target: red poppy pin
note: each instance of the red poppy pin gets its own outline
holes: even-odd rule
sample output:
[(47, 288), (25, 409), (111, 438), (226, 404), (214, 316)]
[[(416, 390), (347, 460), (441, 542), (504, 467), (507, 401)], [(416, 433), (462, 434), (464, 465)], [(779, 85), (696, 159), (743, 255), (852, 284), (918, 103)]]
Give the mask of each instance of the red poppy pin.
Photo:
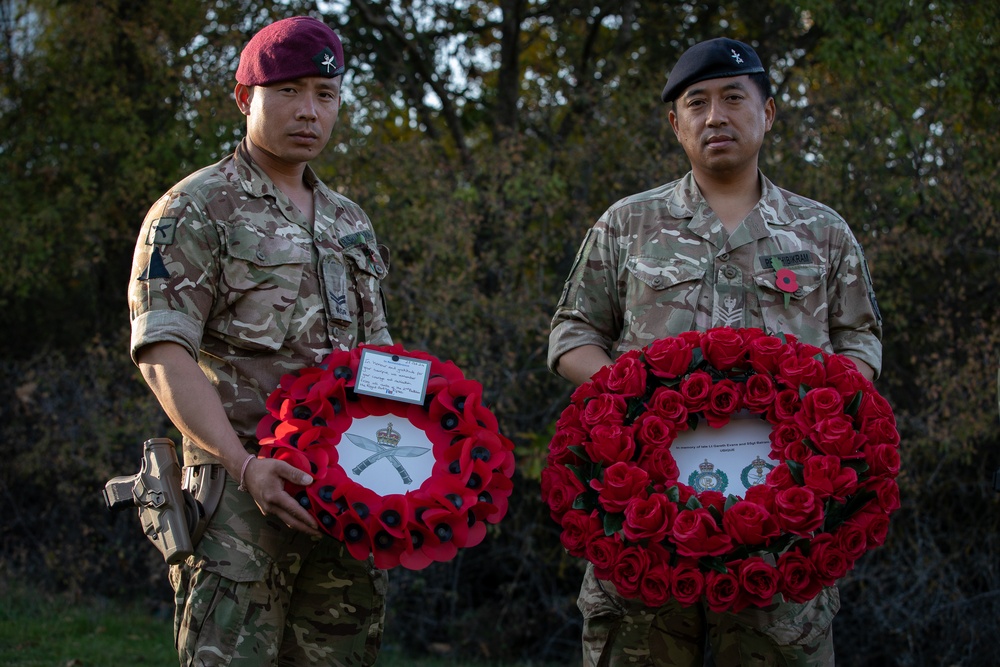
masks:
[(776, 257), (772, 259), (772, 265), (776, 273), (776, 277), (775, 281), (777, 288), (784, 293), (784, 305), (786, 309), (788, 308), (791, 294), (800, 288), (799, 287), (796, 274), (790, 269), (784, 268), (782, 262)]

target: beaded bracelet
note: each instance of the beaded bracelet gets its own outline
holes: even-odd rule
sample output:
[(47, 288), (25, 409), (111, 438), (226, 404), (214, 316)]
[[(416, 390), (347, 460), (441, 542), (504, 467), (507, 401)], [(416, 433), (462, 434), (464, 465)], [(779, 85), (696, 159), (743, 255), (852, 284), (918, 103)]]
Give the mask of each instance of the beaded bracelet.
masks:
[(256, 458), (256, 456), (252, 454), (248, 454), (243, 464), (241, 469), (238, 490), (245, 492), (249, 492), (245, 484), (245, 474), (248, 466), (250, 462)]

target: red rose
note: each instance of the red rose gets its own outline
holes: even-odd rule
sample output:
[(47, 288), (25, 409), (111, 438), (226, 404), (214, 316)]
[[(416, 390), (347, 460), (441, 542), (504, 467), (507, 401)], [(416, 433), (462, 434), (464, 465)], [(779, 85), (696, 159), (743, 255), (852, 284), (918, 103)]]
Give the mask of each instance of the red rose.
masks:
[(767, 414), (767, 418), (771, 423), (775, 424), (792, 419), (801, 406), (798, 390), (785, 389), (778, 392), (774, 404), (768, 408)]
[[(794, 422), (790, 421), (784, 421), (777, 425), (770, 433), (770, 438), (772, 445), (772, 453), (778, 456), (777, 460), (786, 460), (790, 459), (800, 461), (804, 460), (790, 454), (793, 447), (802, 445), (803, 439), (805, 435), (801, 428)], [(801, 453), (798, 449), (793, 453)]]
[(844, 396), (846, 401), (850, 401), (859, 390), (871, 390), (871, 383), (857, 370), (857, 366), (850, 358), (837, 354), (827, 356), (826, 363), (826, 384), (833, 387)]
[(576, 403), (570, 403), (563, 411), (556, 423), (557, 430), (566, 430), (574, 428), (580, 429), (584, 428), (580, 419), (581, 415), (581, 409)]
[(726, 553), (732, 546), (730, 537), (722, 531), (709, 511), (705, 507), (692, 510), (687, 510), (679, 513), (672, 526), (670, 532), (677, 546), (677, 553), (682, 556), (687, 556), (697, 558), (704, 556), (717, 556)]
[(589, 441), (585, 442), (585, 450), (593, 462), (605, 465), (631, 460), (635, 450), (635, 444), (631, 427), (626, 427), (616, 423), (598, 424), (591, 429)]
[(818, 387), (824, 384), (825, 378), (825, 370), (822, 362), (810, 356), (804, 357), (789, 357), (784, 358), (780, 363), (776, 376), (788, 386), (797, 389), (801, 386), (812, 387)]
[(779, 556), (777, 565), (781, 578), (781, 589), (785, 598), (795, 603), (804, 603), (816, 597), (822, 589), (823, 585), (816, 575), (814, 566), (809, 558), (798, 551), (789, 551)]
[(666, 536), (679, 511), (678, 507), (667, 499), (664, 494), (653, 494), (646, 498), (634, 498), (629, 502), (624, 511), (625, 515), (623, 526), (623, 532), (629, 540), (636, 541), (647, 539), (653, 542), (659, 542)]
[(743, 560), (739, 568), (738, 577), (743, 591), (747, 598), (749, 603), (758, 607), (764, 607), (770, 605), (779, 588), (780, 580), (780, 573), (776, 568), (767, 563), (760, 556), (752, 556)]
[(874, 491), (877, 495), (876, 502), (883, 512), (890, 513), (899, 509), (901, 504), (898, 485), (893, 479), (879, 478), (877, 479), (871, 479), (863, 485), (866, 490)]
[(598, 536), (586, 545), (586, 559), (594, 565), (595, 576), (600, 579), (611, 580), (613, 569), (618, 560), (618, 556), (623, 548), (621, 541), (615, 536)]
[(749, 546), (766, 544), (770, 539), (778, 536), (781, 532), (777, 522), (765, 508), (753, 502), (744, 500), (734, 503), (723, 515), (723, 528), (735, 543)]
[(646, 387), (646, 370), (638, 351), (633, 350), (625, 353), (619, 357), (611, 368), (605, 385), (609, 391), (627, 398), (644, 395)]
[(763, 336), (750, 341), (748, 345), (748, 354), (751, 367), (759, 373), (771, 375), (775, 374), (782, 359), (792, 354), (791, 350), (777, 337), (769, 336)]
[(850, 419), (842, 416), (825, 419), (817, 423), (809, 436), (816, 448), (822, 453), (849, 459), (863, 457), (862, 447), (865, 439), (854, 428)]
[(640, 584), (640, 597), (648, 607), (658, 607), (667, 602), (671, 596), (672, 576), (672, 571), (666, 560), (651, 563), (649, 568)]
[(814, 456), (805, 461), (803, 473), (805, 485), (815, 492), (820, 499), (832, 498), (838, 501), (842, 501), (857, 489), (858, 478), (856, 470), (841, 465), (841, 461), (837, 456)]
[(746, 501), (757, 505), (761, 507), (765, 510), (773, 517), (774, 513), (774, 500), (777, 490), (776, 488), (764, 484), (762, 485), (754, 485), (748, 489), (745, 498)]
[(703, 412), (708, 424), (714, 428), (719, 428), (725, 425), (730, 421), (731, 415), (742, 407), (740, 386), (728, 379), (723, 379), (714, 385), (711, 392), (708, 405)]
[(800, 487), (794, 487), (780, 490), (775, 497), (775, 507), (778, 521), (785, 531), (796, 535), (807, 536), (822, 525), (824, 518), (823, 504), (811, 489)]
[(782, 462), (770, 471), (765, 482), (766, 486), (777, 491), (793, 488), (797, 485), (786, 463)]
[(603, 473), (603, 481), (593, 479), (590, 483), (591, 487), (598, 492), (598, 500), (600, 504), (606, 511), (614, 513), (623, 512), (632, 499), (638, 497), (644, 498), (648, 495), (646, 489), (649, 481), (648, 474), (640, 468), (625, 462), (618, 462), (605, 469)]
[(827, 533), (815, 536), (810, 543), (809, 556), (815, 568), (817, 578), (826, 586), (831, 586), (850, 569), (852, 563), (844, 552), (835, 542), (832, 535)]
[(590, 429), (599, 424), (616, 423), (622, 423), (626, 410), (626, 402), (621, 396), (610, 394), (600, 394), (587, 402), (581, 415), (581, 421), (584, 426)]
[(720, 516), (723, 513), (726, 501), (726, 496), (719, 491), (709, 490), (698, 493), (698, 499), (704, 508), (708, 509), (715, 508), (718, 512)]
[(745, 393), (743, 399), (744, 404), (747, 408), (756, 413), (762, 413), (766, 412), (767, 408), (774, 403), (777, 395), (777, 389), (770, 375), (756, 374), (749, 377), (745, 385)]
[(705, 581), (704, 576), (696, 566), (685, 563), (673, 568), (671, 590), (673, 597), (677, 599), (680, 604), (687, 606), (693, 605), (699, 602), (705, 587)]
[(867, 536), (865, 531), (860, 525), (846, 522), (837, 529), (835, 534), (836, 544), (848, 557), (852, 562), (858, 559), (867, 549)]
[(706, 371), (695, 371), (682, 381), (680, 388), (680, 392), (684, 397), (685, 404), (689, 412), (698, 412), (703, 410), (707, 407), (713, 384), (711, 376)]
[(888, 515), (881, 511), (877, 508), (869, 510), (873, 503), (868, 503), (865, 510), (851, 517), (846, 523), (856, 525), (865, 531), (867, 548), (869, 549), (883, 545), (888, 534), (889, 520)]
[(827, 419), (844, 415), (844, 405), (843, 398), (837, 390), (826, 387), (809, 390), (802, 399), (801, 409), (796, 415), (795, 419), (802, 427), (804, 431), (810, 430), (814, 424)]
[(612, 571), (612, 576), (611, 580), (621, 595), (628, 598), (638, 597), (642, 581), (646, 574), (649, 564), (649, 558), (644, 550), (636, 546), (629, 546), (621, 550), (618, 556), (618, 560)]
[(869, 419), (878, 418), (888, 419), (893, 425), (897, 424), (891, 407), (884, 397), (873, 390), (864, 392), (861, 402), (858, 413), (863, 424)]
[(549, 505), (551, 514), (556, 521), (571, 508), (577, 496), (585, 491), (584, 485), (574, 473), (564, 466), (546, 466), (541, 473), (541, 494), (543, 501)]
[(561, 523), (563, 529), (559, 540), (567, 552), (576, 557), (581, 557), (585, 555), (587, 545), (593, 540), (604, 535), (603, 525), (595, 511), (589, 513), (584, 511), (571, 509), (562, 516)]
[(659, 447), (645, 448), (638, 462), (639, 467), (646, 470), (654, 484), (673, 484), (679, 477), (679, 469), (669, 447), (663, 446)]
[(864, 447), (864, 459), (869, 468), (868, 474), (872, 477), (881, 477), (885, 476), (894, 477), (898, 475), (901, 463), (899, 451), (896, 446), (885, 444), (873, 445), (869, 444)]
[(676, 487), (679, 495), (678, 503), (681, 505), (685, 505), (691, 497), (697, 495), (693, 488), (679, 481), (670, 487)]
[[(581, 409), (590, 399), (595, 398), (606, 392), (606, 388), (602, 384), (597, 382), (592, 378), (591, 381), (579, 385), (572, 393), (570, 397), (571, 405), (579, 406)], [(605, 367), (600, 370), (610, 369)]]
[(864, 421), (861, 427), (861, 432), (867, 439), (869, 443), (880, 445), (898, 446), (900, 441), (900, 436), (892, 420), (884, 418), (872, 418)]
[(570, 427), (568, 428), (558, 429), (549, 444), (549, 452), (546, 460), (549, 465), (572, 463), (579, 461), (579, 457), (569, 449), (570, 446), (581, 445), (587, 440), (587, 433), (580, 428)]
[(731, 571), (724, 573), (712, 570), (705, 577), (705, 599), (710, 610), (718, 613), (738, 611), (737, 607), (740, 594), (739, 582), (735, 574)]
[(656, 389), (646, 405), (649, 413), (654, 414), (673, 424), (676, 430), (683, 430), (687, 428), (688, 414), (684, 396), (679, 392), (665, 387), (661, 387)]
[(649, 447), (669, 447), (675, 437), (675, 429), (672, 423), (668, 422), (659, 415), (652, 412), (647, 412), (642, 414), (634, 424), (635, 438), (644, 450)]
[(692, 360), (692, 351), (693, 347), (690, 341), (676, 337), (671, 337), (657, 340), (650, 344), (644, 352), (645, 361), (649, 364), (651, 373), (658, 377), (669, 379), (681, 377), (687, 372)]
[(702, 335), (701, 346), (705, 358), (712, 367), (724, 371), (743, 366), (746, 358), (746, 351), (741, 335), (731, 328), (717, 328), (709, 330)]
[(748, 348), (752, 342), (760, 338), (768, 337), (761, 329), (749, 327), (737, 330), (737, 333), (740, 335), (744, 348)]

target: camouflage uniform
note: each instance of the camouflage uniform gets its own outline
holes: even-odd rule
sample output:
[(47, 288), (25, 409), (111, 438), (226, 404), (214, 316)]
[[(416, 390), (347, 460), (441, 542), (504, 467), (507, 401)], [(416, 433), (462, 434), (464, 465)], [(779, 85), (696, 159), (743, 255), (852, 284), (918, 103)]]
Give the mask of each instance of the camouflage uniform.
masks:
[[(186, 178), (164, 195), (149, 211), (137, 243), (129, 292), (133, 359), (140, 347), (162, 340), (180, 344), (190, 352), (218, 392), (231, 423), (249, 452), (256, 452), (255, 427), (265, 411), (265, 400), (282, 375), (319, 362), (335, 348), (348, 350), (361, 342), (390, 344), (380, 285), (388, 268), (368, 218), (356, 204), (327, 188), (307, 166), (305, 176), (314, 193), (315, 219), (313, 226), (252, 160), (244, 143), (229, 157)], [(193, 556), (170, 572), (177, 597), (176, 640), (183, 665), (373, 665), (382, 635), (386, 573), (352, 559), (333, 538), (314, 539), (262, 514), (251, 498), (229, 480), (219, 507)], [(219, 465), (212, 456), (184, 439), (185, 465)]]
[[(552, 322), (547, 362), (554, 371), (563, 353), (584, 345), (597, 345), (613, 356), (644, 347), (656, 339), (721, 326), (762, 328), (770, 333), (793, 333), (805, 342), (864, 361), (878, 373), (881, 363), (881, 322), (863, 252), (843, 219), (831, 208), (778, 188), (760, 174), (762, 198), (731, 236), (707, 204), (690, 173), (682, 179), (624, 199), (613, 205), (587, 234), (567, 281)], [(673, 603), (656, 610), (619, 596), (610, 582), (597, 580), (589, 566), (578, 602), (584, 617), (584, 665), (703, 665), (707, 635), (709, 657), (718, 665), (833, 665), (832, 620), (840, 605), (836, 587), (826, 590), (808, 604), (777, 603), (769, 609), (719, 615), (697, 606), (685, 609)], [(775, 260), (795, 272), (799, 288), (787, 299), (776, 283)]]

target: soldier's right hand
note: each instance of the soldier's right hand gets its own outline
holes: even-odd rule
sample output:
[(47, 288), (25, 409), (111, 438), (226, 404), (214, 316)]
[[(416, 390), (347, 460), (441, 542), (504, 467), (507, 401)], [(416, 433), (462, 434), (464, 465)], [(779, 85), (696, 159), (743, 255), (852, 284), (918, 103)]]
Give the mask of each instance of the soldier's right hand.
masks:
[(246, 467), (244, 474), (244, 486), (265, 516), (275, 516), (291, 528), (315, 536), (321, 536), (316, 519), (285, 490), (285, 481), (304, 486), (311, 484), (314, 478), (283, 460), (254, 458)]

